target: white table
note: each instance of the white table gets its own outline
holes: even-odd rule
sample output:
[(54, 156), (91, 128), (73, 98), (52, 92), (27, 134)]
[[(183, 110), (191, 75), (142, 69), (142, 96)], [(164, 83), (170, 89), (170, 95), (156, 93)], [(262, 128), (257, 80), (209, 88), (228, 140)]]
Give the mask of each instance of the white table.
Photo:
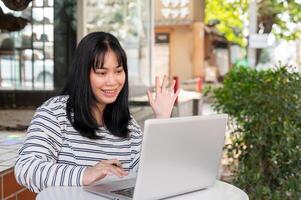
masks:
[[(246, 193), (238, 188), (230, 184), (220, 181), (216, 181), (215, 185), (208, 189), (202, 190), (195, 192), (177, 196), (169, 199), (172, 200), (203, 200), (201, 199), (208, 200), (223, 200), (227, 199), (236, 200), (247, 200), (249, 199)], [(107, 200), (107, 199), (97, 195), (87, 192), (81, 187), (49, 187), (44, 190), (38, 194), (36, 200), (69, 200), (67, 199), (76, 200)]]

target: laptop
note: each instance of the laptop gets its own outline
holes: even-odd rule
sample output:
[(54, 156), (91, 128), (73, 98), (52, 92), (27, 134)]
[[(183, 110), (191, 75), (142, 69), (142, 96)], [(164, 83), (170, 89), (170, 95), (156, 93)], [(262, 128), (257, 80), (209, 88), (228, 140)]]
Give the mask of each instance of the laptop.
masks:
[(150, 119), (145, 121), (143, 138), (138, 171), (136, 178), (88, 186), (84, 187), (85, 190), (100, 195), (109, 199), (120, 200), (147, 200), (167, 198), (207, 188), (213, 185), (217, 177), (218, 170), (220, 163), (224, 141), (227, 119), (227, 114), (218, 114), (216, 115), (197, 116), (160, 119)]

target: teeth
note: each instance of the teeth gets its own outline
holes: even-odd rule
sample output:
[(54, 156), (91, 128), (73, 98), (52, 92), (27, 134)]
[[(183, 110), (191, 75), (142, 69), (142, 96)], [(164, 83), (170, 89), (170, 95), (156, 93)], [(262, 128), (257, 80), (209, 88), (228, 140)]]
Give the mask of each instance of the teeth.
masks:
[(115, 93), (116, 90), (102, 90), (106, 93)]

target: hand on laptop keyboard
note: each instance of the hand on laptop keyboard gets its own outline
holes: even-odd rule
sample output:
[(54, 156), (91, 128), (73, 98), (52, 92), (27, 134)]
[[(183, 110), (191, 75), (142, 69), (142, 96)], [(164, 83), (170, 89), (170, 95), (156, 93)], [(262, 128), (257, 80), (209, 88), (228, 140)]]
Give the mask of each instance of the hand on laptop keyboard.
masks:
[(122, 164), (116, 159), (112, 159), (110, 160), (106, 160), (102, 161), (91, 167), (87, 167), (85, 171), (84, 170), (83, 181), (83, 185), (88, 185), (92, 183), (101, 179), (102, 179), (108, 175), (114, 175), (120, 177), (118, 178), (122, 178), (128, 175), (128, 172), (126, 171), (122, 168)]

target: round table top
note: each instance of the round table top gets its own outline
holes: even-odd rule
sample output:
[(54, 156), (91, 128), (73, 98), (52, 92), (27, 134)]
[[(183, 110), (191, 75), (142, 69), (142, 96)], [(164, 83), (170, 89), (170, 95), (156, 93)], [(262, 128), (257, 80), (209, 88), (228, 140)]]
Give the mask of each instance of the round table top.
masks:
[[(223, 200), (227, 199), (236, 200), (247, 200), (249, 199), (246, 193), (240, 189), (230, 184), (220, 181), (216, 181), (215, 185), (207, 189), (202, 190), (177, 196), (168, 199), (173, 200), (199, 200), (203, 199), (210, 200)], [(65, 200), (69, 199), (76, 200), (93, 200), (97, 199), (102, 200), (106, 200), (106, 198), (97, 195), (86, 191), (81, 187), (49, 187), (37, 194), (37, 200)]]

